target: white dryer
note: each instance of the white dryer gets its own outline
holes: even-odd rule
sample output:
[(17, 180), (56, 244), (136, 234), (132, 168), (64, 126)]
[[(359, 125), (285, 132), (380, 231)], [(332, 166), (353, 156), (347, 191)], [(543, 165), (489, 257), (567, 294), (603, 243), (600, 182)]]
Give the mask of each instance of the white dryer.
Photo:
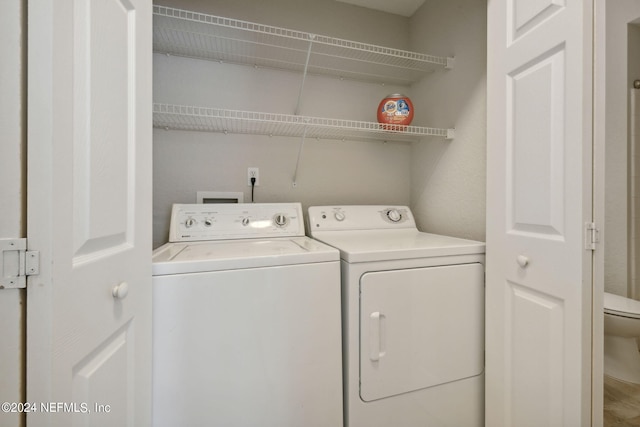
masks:
[(308, 208), (308, 225), (311, 237), (340, 249), (342, 271), (344, 392), (345, 404), (345, 427), (408, 427), (425, 426), (478, 427), (484, 424), (484, 243), (420, 232), (408, 207), (376, 206), (324, 206)]
[(299, 203), (279, 204), (225, 204), (173, 205), (169, 242), (153, 252), (153, 426), (158, 427), (193, 426), (256, 427), (343, 426), (342, 393), (339, 254), (337, 250), (305, 236), (302, 209)]

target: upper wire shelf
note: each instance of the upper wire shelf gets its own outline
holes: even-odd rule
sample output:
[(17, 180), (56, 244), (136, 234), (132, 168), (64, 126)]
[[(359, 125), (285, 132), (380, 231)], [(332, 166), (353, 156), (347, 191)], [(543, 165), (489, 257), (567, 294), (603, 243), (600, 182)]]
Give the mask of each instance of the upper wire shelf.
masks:
[(385, 125), (381, 123), (269, 113), (245, 111), (154, 103), (153, 108), (153, 126), (159, 128), (180, 130), (269, 135), (346, 140), (415, 142), (426, 136), (436, 136), (453, 140), (455, 130), (412, 126)]
[(335, 38), (288, 29), (161, 6), (154, 5), (154, 24), (153, 47), (155, 52), (195, 58), (298, 71), (304, 70), (310, 43), (312, 47), (307, 72), (311, 74), (324, 74), (365, 81), (405, 85), (416, 82), (427, 73), (439, 68), (452, 68), (453, 58), (441, 57)]

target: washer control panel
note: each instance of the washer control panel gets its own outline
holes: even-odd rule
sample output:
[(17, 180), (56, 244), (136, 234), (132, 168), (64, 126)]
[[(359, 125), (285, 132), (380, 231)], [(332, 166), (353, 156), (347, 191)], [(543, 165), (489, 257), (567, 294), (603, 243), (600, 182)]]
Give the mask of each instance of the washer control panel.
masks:
[(346, 230), (362, 230), (385, 229), (410, 228), (417, 228), (412, 214), (409, 208), (405, 206), (318, 206), (308, 208), (308, 223), (310, 232), (317, 231)]
[(169, 242), (198, 241), (236, 239), (280, 237), (304, 236), (304, 226), (301, 203), (277, 203), (259, 204), (174, 204), (172, 209)]

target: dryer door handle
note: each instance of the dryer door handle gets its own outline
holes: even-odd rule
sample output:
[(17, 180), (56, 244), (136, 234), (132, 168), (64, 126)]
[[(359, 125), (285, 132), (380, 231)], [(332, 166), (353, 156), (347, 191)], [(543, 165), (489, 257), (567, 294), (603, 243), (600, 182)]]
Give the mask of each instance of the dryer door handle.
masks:
[(385, 343), (384, 336), (384, 324), (385, 316), (379, 312), (374, 312), (370, 314), (369, 327), (369, 356), (371, 361), (379, 361), (385, 354), (384, 347)]

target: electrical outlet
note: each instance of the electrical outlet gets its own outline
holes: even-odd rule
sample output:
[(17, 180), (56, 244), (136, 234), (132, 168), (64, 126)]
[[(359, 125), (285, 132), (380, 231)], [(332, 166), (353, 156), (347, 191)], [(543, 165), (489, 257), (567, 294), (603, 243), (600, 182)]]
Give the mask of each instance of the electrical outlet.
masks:
[(259, 186), (259, 168), (255, 167), (249, 167), (247, 170), (247, 185), (249, 186), (253, 185), (251, 183), (251, 178), (255, 178), (255, 186)]

